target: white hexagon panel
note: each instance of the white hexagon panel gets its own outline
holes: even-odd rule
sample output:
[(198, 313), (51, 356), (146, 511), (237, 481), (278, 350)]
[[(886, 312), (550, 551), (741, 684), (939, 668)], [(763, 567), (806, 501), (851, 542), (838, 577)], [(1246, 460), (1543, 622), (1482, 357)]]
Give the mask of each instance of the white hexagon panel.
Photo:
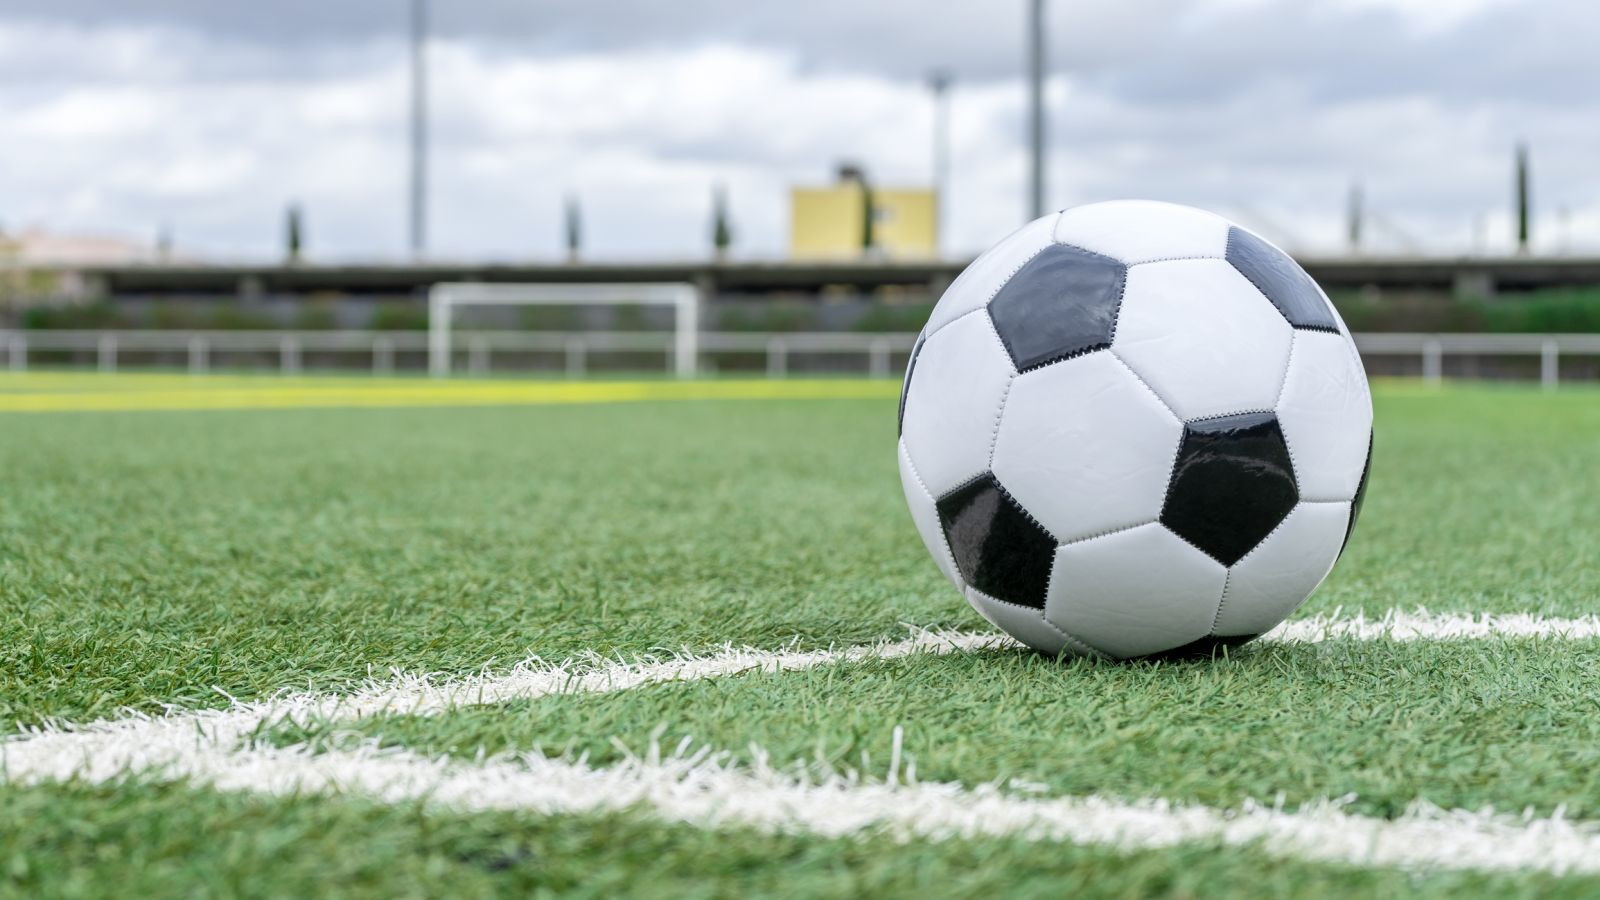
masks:
[(1120, 659), (1177, 650), (1209, 636), (1224, 586), (1227, 569), (1159, 524), (1150, 524), (1062, 546), (1057, 552), (1045, 606), (1045, 619), (1094, 650)]
[(1354, 499), (1367, 463), (1373, 417), (1368, 383), (1348, 340), (1343, 334), (1297, 330), (1288, 371), (1277, 412), (1294, 465), (1302, 500), (1348, 501)]
[(1227, 252), (1230, 224), (1223, 218), (1199, 209), (1165, 202), (1145, 200), (1117, 200), (1080, 206), (1063, 212), (1056, 222), (1054, 240), (1113, 258), (1127, 265), (1165, 259), (1192, 257), (1223, 258)]
[(1183, 426), (1119, 359), (1102, 350), (1019, 375), (1010, 389), (995, 445), (992, 470), (1000, 482), (1058, 541), (1066, 542), (1155, 520), (1159, 516)]
[(1213, 633), (1220, 637), (1252, 637), (1269, 630), (1290, 614), (1313, 592), (1331, 570), (1340, 552), (1350, 521), (1351, 503), (1301, 503), (1254, 549), (1230, 568)]
[(1294, 330), (1285, 318), (1240, 272), (1224, 260), (1202, 259), (1151, 263), (1130, 267), (1112, 348), (1180, 417), (1187, 420), (1274, 408), (1287, 364)]
[(1046, 621), (1041, 610), (998, 600), (970, 587), (966, 593), (968, 601), (986, 620), (1039, 651), (1052, 655), (1059, 654), (1070, 645), (1066, 635)]
[(980, 310), (956, 320), (926, 338), (910, 372), (901, 434), (911, 461), (928, 491), (936, 498), (988, 470), (990, 451), (1006, 391), (1016, 372), (985, 311)]

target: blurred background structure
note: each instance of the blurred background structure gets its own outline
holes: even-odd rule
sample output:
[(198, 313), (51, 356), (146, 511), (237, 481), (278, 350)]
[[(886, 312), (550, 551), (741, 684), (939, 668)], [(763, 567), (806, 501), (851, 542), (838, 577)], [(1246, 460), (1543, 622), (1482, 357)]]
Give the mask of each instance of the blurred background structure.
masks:
[[(880, 335), (872, 370), (894, 370), (902, 341), (969, 258), (1039, 211), (1129, 195), (1209, 207), (1261, 232), (1301, 257), (1359, 332), (1600, 334), (1600, 176), (1589, 161), (1600, 134), (1587, 37), (1600, 27), (1600, 9), (1571, 0), (1209, 0), (1142, 0), (1109, 6), (1064, 0), (817, 2), (799, 7), (691, 0), (666, 9), (652, 2), (356, 0), (335, 5), (289, 0), (267, 7), (186, 0), (0, 0), (0, 329), (0, 358), (78, 364), (138, 361), (124, 332), (173, 335), (147, 362), (192, 366), (208, 332), (415, 334), (426, 327), (426, 291), (436, 282), (691, 283), (703, 292), (705, 332), (743, 335), (763, 352), (721, 364), (778, 368), (771, 346), (798, 347), (818, 334)], [(537, 334), (563, 348), (573, 333), (664, 334), (672, 325), (655, 310), (623, 308), (495, 310), (462, 327)], [(1474, 362), (1477, 374), (1519, 373), (1549, 355), (1542, 337), (1532, 360)], [(1583, 377), (1584, 360), (1561, 357), (1561, 373)], [(500, 352), (492, 366), (546, 364)], [(397, 337), (388, 364), (414, 366)], [(853, 366), (817, 350), (809, 366)]]

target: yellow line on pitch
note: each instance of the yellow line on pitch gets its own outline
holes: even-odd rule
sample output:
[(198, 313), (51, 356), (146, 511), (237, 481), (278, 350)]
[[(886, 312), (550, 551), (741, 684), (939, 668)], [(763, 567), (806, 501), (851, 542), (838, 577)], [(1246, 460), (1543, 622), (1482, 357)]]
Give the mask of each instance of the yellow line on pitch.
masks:
[(278, 386), (274, 385), (179, 388), (152, 385), (148, 390), (79, 391), (0, 394), (0, 413), (283, 409), (312, 408), (423, 407), (580, 404), (670, 400), (759, 399), (882, 399), (896, 396), (898, 385), (888, 381), (844, 380), (731, 380), (674, 382), (521, 382), (439, 383), (415, 382)]

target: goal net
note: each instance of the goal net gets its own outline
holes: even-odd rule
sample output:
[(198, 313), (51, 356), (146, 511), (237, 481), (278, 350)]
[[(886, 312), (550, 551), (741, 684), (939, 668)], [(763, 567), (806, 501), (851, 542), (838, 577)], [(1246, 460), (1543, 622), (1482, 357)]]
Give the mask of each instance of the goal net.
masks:
[(429, 371), (435, 377), (447, 377), (451, 374), (453, 352), (452, 321), (455, 311), (462, 307), (529, 305), (558, 306), (613, 305), (648, 306), (670, 306), (675, 310), (673, 345), (673, 370), (679, 378), (693, 377), (697, 372), (700, 292), (694, 285), (686, 283), (599, 284), (508, 283), (496, 284), (467, 283), (439, 283), (429, 291)]

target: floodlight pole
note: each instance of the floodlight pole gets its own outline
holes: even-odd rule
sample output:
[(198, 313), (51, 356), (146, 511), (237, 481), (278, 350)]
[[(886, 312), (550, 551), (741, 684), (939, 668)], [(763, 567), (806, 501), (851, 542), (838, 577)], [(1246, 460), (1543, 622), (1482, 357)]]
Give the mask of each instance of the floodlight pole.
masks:
[(419, 261), (426, 253), (427, 104), (426, 99), (427, 84), (426, 79), (427, 0), (411, 0), (411, 118), (410, 127), (409, 238), (411, 257)]
[(1045, 0), (1029, 0), (1029, 68), (1030, 102), (1029, 126), (1031, 170), (1030, 174), (1029, 199), (1030, 218), (1039, 218), (1045, 212), (1045, 118), (1043, 97), (1045, 68), (1044, 9)]
[(1518, 255), (1528, 255), (1530, 247), (1530, 187), (1528, 146), (1524, 143), (1519, 143), (1515, 150), (1515, 182), (1516, 251)]
[(952, 80), (951, 74), (946, 70), (936, 70), (929, 75), (928, 85), (933, 95), (934, 107), (932, 169), (934, 200), (935, 253), (939, 251), (944, 231), (942, 225), (947, 206), (949, 183), (950, 160), (949, 91)]

